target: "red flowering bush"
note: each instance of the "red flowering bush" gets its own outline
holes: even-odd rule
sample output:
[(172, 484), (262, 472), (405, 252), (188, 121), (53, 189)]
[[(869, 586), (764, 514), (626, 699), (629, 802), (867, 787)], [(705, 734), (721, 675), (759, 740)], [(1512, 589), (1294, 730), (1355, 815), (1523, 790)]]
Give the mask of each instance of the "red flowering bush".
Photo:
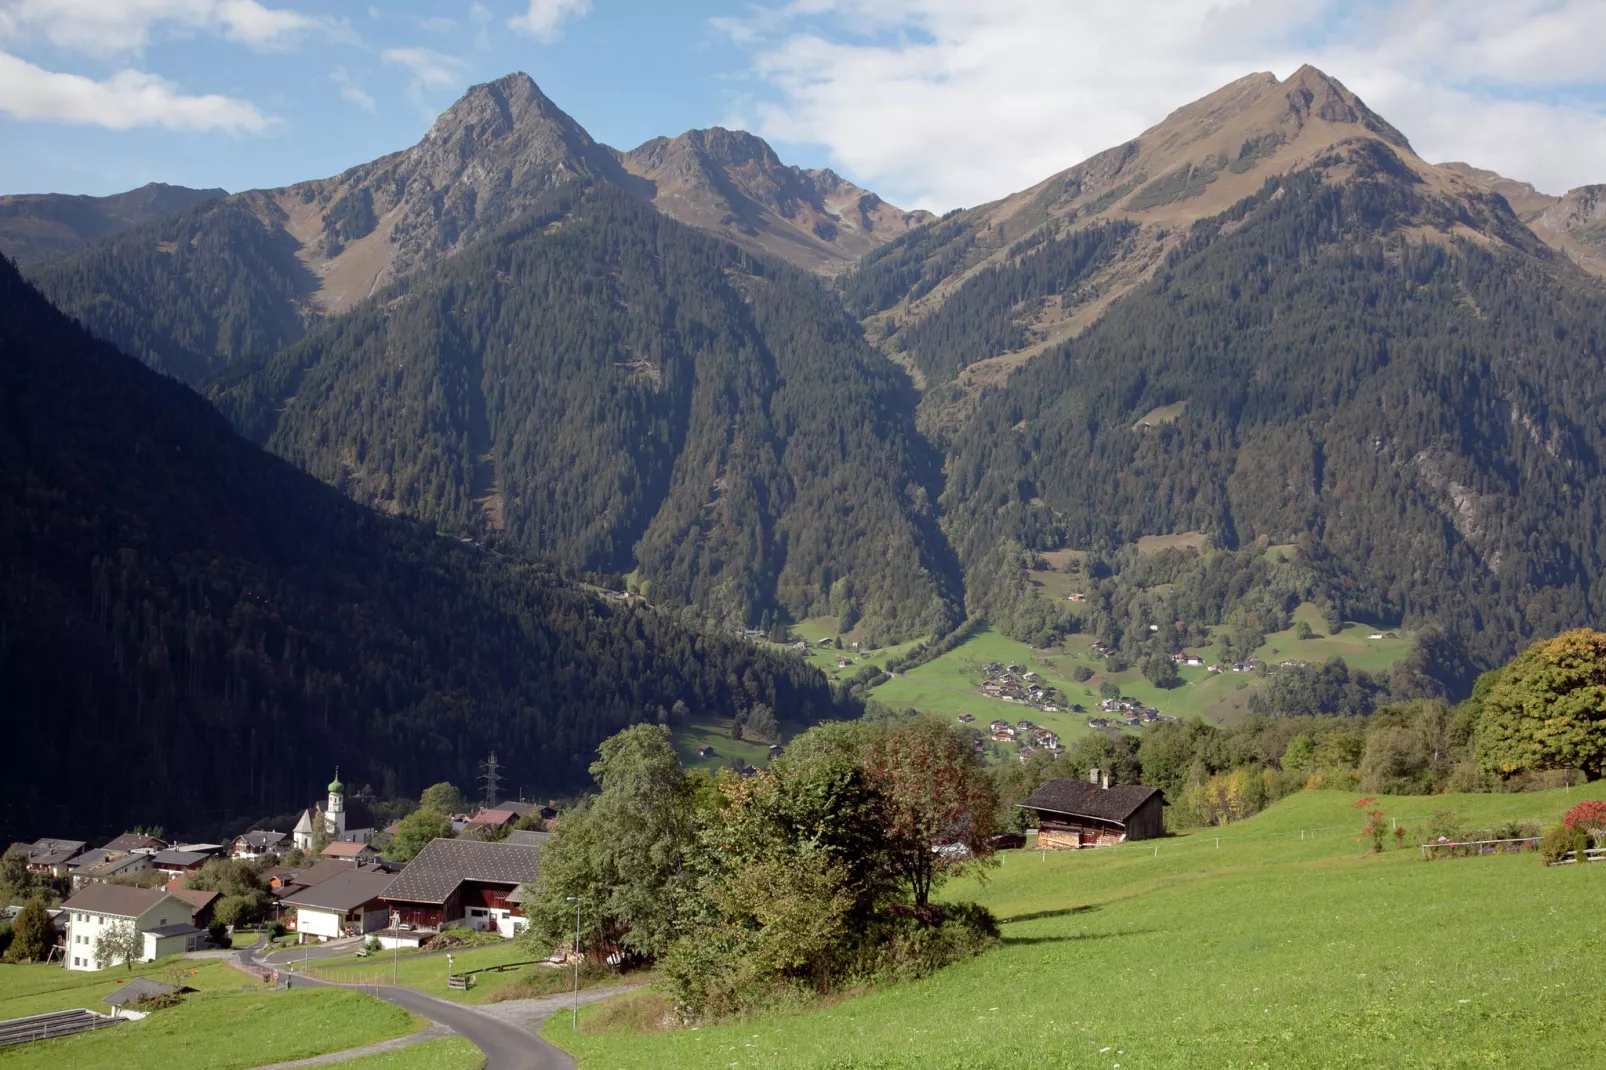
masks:
[(1369, 796), (1358, 799), (1352, 804), (1352, 808), (1359, 810), (1364, 810), (1375, 802), (1375, 797)]
[(1569, 828), (1581, 828), (1596, 832), (1606, 830), (1606, 800), (1591, 800), (1577, 804), (1568, 811), (1563, 819), (1563, 825)]
[(1386, 812), (1380, 809), (1375, 809), (1367, 812), (1367, 823), (1363, 830), (1363, 835), (1371, 841), (1373, 853), (1380, 853), (1384, 848), (1384, 841), (1388, 826), (1388, 820)]

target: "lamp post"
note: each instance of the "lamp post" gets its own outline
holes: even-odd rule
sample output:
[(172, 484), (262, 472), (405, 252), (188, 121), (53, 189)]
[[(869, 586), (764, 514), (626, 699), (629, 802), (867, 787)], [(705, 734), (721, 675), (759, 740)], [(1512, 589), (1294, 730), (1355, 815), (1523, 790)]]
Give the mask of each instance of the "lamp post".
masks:
[(574, 949), (572, 1027), (577, 1030), (578, 1000), (578, 972), (580, 960), (581, 916), (582, 897), (572, 896), (565, 899), (576, 904), (576, 933)]
[(393, 944), (393, 985), (397, 984), (397, 977), (399, 954), (399, 931), (400, 917), (399, 912), (391, 912), (391, 936)]

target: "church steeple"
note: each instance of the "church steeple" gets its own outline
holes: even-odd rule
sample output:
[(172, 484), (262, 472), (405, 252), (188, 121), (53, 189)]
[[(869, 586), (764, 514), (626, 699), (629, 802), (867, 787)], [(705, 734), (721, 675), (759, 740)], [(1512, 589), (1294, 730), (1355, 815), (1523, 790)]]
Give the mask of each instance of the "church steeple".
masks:
[(346, 814), (344, 804), (344, 786), (340, 780), (337, 767), (335, 778), (329, 783), (325, 815), (329, 835), (333, 838), (341, 838), (346, 830)]

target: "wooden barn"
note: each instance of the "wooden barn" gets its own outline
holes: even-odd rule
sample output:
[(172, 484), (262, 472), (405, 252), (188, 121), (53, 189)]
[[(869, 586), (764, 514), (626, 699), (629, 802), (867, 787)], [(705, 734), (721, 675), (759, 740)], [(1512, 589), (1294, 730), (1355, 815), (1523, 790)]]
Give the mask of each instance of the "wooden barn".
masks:
[(1086, 782), (1063, 778), (1046, 782), (1018, 805), (1036, 813), (1038, 826), (1037, 847), (1047, 849), (1069, 849), (1104, 846), (1162, 836), (1164, 796), (1160, 789), (1141, 785), (1113, 785), (1094, 768)]

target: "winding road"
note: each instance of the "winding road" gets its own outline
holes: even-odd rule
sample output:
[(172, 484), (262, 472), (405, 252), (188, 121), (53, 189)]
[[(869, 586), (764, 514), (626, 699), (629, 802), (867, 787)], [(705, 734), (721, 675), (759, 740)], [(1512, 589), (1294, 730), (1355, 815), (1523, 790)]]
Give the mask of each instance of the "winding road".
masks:
[[(296, 976), (294, 986), (356, 988), (435, 1022), (476, 1045), (486, 1056), (486, 1070), (575, 1070), (574, 1059), (535, 1034), (549, 1016), (570, 1006), (571, 997), (516, 1001), (497, 1005), (498, 1013), (493, 1014), (467, 1004), (452, 1003), (407, 987), (379, 985), (343, 985)], [(287, 958), (298, 962), (302, 956), (299, 948), (288, 956), (283, 951), (259, 958), (252, 949), (240, 952), (242, 959), (255, 966), (271, 969), (286, 967)], [(582, 1004), (594, 1003), (626, 989), (609, 988), (583, 991), (578, 996)], [(349, 953), (348, 947), (307, 949), (313, 959)]]

